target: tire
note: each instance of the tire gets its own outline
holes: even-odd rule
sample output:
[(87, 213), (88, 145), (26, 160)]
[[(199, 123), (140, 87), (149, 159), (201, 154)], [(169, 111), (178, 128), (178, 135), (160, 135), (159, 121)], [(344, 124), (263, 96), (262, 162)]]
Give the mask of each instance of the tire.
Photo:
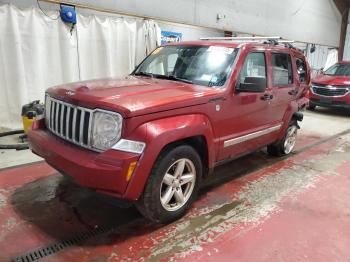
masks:
[(313, 111), (316, 109), (316, 105), (313, 104), (311, 102), (307, 108), (308, 110)]
[(181, 145), (174, 148), (169, 148), (161, 152), (153, 167), (141, 197), (136, 203), (136, 207), (143, 216), (154, 222), (164, 224), (169, 223), (182, 217), (196, 198), (202, 178), (202, 170), (203, 170), (201, 158), (195, 149), (187, 145)]
[(267, 147), (267, 151), (269, 155), (276, 156), (280, 156), (289, 155), (293, 150), (296, 143), (297, 133), (298, 128), (299, 128), (296, 120), (292, 120), (289, 125), (286, 131), (285, 135), (282, 140), (274, 144), (268, 145)]

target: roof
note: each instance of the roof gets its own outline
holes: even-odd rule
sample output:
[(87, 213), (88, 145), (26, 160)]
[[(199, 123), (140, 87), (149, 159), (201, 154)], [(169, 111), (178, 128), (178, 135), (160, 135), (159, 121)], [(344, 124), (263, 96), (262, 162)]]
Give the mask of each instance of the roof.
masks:
[[(217, 41), (205, 40), (201, 40), (199, 41), (188, 41), (169, 43), (168, 43), (163, 46), (172, 46), (176, 45), (181, 46), (220, 46), (234, 48), (238, 48), (244, 46), (251, 46), (268, 48), (282, 51), (284, 50), (288, 50), (289, 48), (282, 45), (264, 44), (260, 42), (256, 42), (248, 41), (244, 42), (244, 41), (237, 42), (233, 41)], [(303, 54), (300, 50), (296, 49), (292, 49), (293, 51), (303, 55)]]

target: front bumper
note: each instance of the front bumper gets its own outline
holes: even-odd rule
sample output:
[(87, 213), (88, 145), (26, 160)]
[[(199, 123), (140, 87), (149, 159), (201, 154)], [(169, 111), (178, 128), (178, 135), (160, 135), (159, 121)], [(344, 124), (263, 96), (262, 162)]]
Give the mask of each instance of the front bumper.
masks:
[[(140, 155), (132, 153), (110, 150), (100, 153), (94, 152), (69, 143), (51, 133), (42, 124), (39, 128), (34, 126), (28, 135), (30, 147), (34, 153), (44, 158), (46, 162), (59, 171), (72, 177), (79, 185), (93, 189), (99, 192), (111, 195), (120, 198), (127, 198), (124, 194), (128, 186), (127, 175), (128, 169), (131, 163), (138, 160)], [(137, 164), (134, 174), (139, 170)]]
[(344, 99), (346, 97), (329, 97), (328, 101), (319, 96), (315, 95), (311, 95), (313, 96), (310, 96), (310, 103), (311, 107), (312, 105), (330, 108), (340, 108), (349, 109), (350, 107), (350, 98)]
[(323, 96), (313, 93), (315, 92), (310, 91), (309, 97), (311, 106), (313, 105), (318, 106), (332, 108), (342, 108), (349, 109), (350, 107), (350, 94), (349, 94), (342, 96)]
[(332, 101), (332, 103), (324, 103), (319, 100), (314, 99), (310, 99), (310, 105), (320, 106), (322, 107), (333, 108), (350, 109), (350, 104), (346, 103), (347, 102)]

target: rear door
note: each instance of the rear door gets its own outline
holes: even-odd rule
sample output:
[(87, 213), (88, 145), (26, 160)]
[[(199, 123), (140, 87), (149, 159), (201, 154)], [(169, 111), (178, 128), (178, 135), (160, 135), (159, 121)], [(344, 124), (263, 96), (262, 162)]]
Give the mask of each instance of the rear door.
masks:
[(296, 68), (295, 68), (297, 78), (296, 79), (296, 86), (295, 99), (297, 99), (298, 100), (299, 108), (305, 106), (307, 101), (303, 98), (306, 96), (309, 89), (310, 79), (309, 70), (307, 62), (306, 63), (305, 57), (299, 55), (294, 57)]
[(271, 82), (273, 95), (274, 99), (270, 102), (273, 109), (277, 121), (282, 121), (287, 109), (290, 102), (295, 99), (297, 92), (294, 74), (292, 56), (288, 51), (278, 51), (280, 52), (271, 51), (270, 54), (271, 67), (269, 69), (272, 76)]

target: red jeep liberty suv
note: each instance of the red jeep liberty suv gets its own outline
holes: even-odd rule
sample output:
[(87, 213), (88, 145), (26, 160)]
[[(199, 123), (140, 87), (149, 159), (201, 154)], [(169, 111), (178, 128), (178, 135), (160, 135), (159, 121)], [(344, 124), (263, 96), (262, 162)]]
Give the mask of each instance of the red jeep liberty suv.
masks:
[(291, 46), (273, 40), (244, 42), (216, 40), (175, 43), (158, 47), (127, 78), (117, 79), (110, 78), (80, 82), (49, 88), (46, 94), (45, 117), (33, 124), (29, 137), (32, 151), (42, 157), (55, 169), (74, 178), (77, 183), (101, 193), (134, 202), (141, 213), (150, 220), (160, 223), (166, 223), (180, 218), (195, 199), (203, 178), (212, 172), (215, 166), (266, 146), (270, 154), (278, 156), (290, 154), (295, 144), (298, 126), (297, 121), (301, 121), (303, 115), (299, 112), (309, 101), (305, 98), (310, 82), (310, 70), (303, 53)]
[(335, 108), (345, 108), (350, 109), (350, 61), (343, 61), (335, 64), (328, 69), (324, 72), (316, 77), (312, 81), (312, 86), (311, 91), (309, 95), (310, 100), (309, 109), (314, 110), (317, 106)]

